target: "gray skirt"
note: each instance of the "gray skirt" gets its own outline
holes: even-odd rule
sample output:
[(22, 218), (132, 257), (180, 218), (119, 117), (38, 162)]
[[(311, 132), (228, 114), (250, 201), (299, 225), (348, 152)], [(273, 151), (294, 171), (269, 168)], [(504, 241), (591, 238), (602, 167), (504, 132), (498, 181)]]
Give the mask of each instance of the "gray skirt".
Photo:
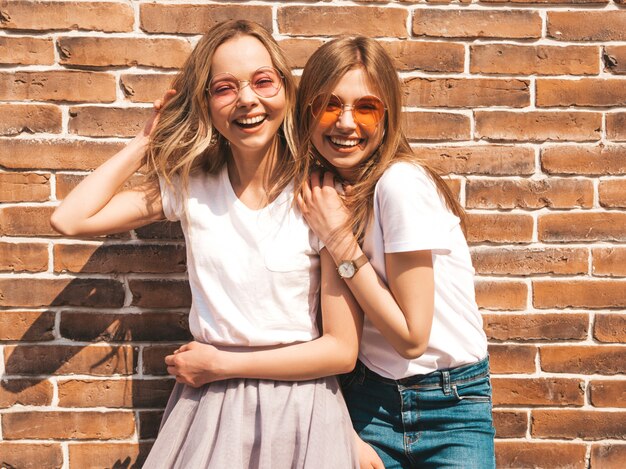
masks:
[(294, 382), (248, 379), (234, 379), (216, 382), (197, 388), (177, 383), (169, 399), (157, 439), (143, 467), (147, 469), (301, 469), (359, 469), (358, 457), (354, 443), (350, 418), (335, 376), (315, 380)]

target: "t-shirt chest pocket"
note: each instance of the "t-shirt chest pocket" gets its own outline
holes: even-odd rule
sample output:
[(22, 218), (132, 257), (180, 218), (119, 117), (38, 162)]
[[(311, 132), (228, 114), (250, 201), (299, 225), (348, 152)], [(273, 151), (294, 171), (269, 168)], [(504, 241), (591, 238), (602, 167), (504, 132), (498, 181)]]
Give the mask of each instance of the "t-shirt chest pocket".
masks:
[(308, 275), (314, 258), (318, 255), (314, 252), (309, 243), (310, 232), (307, 226), (303, 223), (295, 223), (295, 220), (289, 220), (289, 222), (285, 223), (275, 232), (267, 240), (264, 247), (264, 262), (267, 269), (272, 272), (294, 272), (299, 271)]
[(294, 240), (289, 241), (285, 240), (273, 239), (268, 244), (265, 250), (264, 259), (265, 265), (268, 270), (272, 272), (293, 272), (300, 271), (304, 274), (308, 274), (311, 264), (311, 259), (305, 250), (295, 245)]

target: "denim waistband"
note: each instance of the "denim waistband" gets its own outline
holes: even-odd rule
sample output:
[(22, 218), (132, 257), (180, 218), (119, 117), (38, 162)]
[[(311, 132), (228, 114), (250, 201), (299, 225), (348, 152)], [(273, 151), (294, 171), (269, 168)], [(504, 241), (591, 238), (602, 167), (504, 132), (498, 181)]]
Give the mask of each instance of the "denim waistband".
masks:
[(398, 387), (409, 388), (431, 388), (442, 387), (446, 388), (453, 384), (458, 384), (489, 376), (489, 356), (475, 363), (464, 365), (454, 368), (438, 370), (427, 374), (420, 374), (396, 380), (384, 377), (367, 368), (361, 361), (358, 360), (355, 372), (362, 377), (370, 379)]

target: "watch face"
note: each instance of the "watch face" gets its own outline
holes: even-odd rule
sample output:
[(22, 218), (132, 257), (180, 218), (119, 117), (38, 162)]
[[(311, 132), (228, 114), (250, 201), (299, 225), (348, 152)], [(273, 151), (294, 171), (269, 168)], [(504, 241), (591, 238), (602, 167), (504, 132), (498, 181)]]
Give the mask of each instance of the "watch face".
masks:
[(355, 273), (355, 268), (353, 263), (348, 261), (349, 262), (341, 262), (338, 267), (338, 272), (341, 277), (346, 278), (351, 278)]

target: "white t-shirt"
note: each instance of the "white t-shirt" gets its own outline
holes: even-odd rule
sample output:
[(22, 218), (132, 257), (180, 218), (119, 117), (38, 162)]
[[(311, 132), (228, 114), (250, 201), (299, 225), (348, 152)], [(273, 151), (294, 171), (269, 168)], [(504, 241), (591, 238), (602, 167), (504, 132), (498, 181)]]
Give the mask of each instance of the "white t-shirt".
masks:
[(239, 200), (231, 185), (226, 167), (217, 176), (204, 173), (191, 175), (186, 196), (187, 213), (184, 212), (184, 203), (179, 181), (175, 179), (172, 188), (161, 179), (160, 186), (164, 213), (169, 220), (180, 221), (186, 241), (188, 276), (192, 294), (192, 303), (189, 320), (191, 333), (197, 341), (219, 345), (256, 346), (290, 343), (315, 339), (319, 334), (316, 323), (320, 287), (319, 242), (300, 214), (292, 208), (293, 184), (288, 185), (273, 202), (261, 210), (252, 210)]
[(457, 217), (450, 212), (437, 191), (435, 184), (422, 168), (409, 162), (397, 162), (387, 169), (376, 185), (374, 199), (374, 219), (365, 233), (363, 249), (379, 276), (387, 283), (384, 253), (432, 250), (435, 291), (433, 324), (427, 349), (423, 355), (413, 360), (408, 360), (399, 355), (366, 317), (359, 358), (368, 368), (385, 377), (397, 379), (476, 362), (487, 355), (487, 342), (482, 326), (482, 319), (475, 301), (473, 276), (474, 272), (468, 247)]

